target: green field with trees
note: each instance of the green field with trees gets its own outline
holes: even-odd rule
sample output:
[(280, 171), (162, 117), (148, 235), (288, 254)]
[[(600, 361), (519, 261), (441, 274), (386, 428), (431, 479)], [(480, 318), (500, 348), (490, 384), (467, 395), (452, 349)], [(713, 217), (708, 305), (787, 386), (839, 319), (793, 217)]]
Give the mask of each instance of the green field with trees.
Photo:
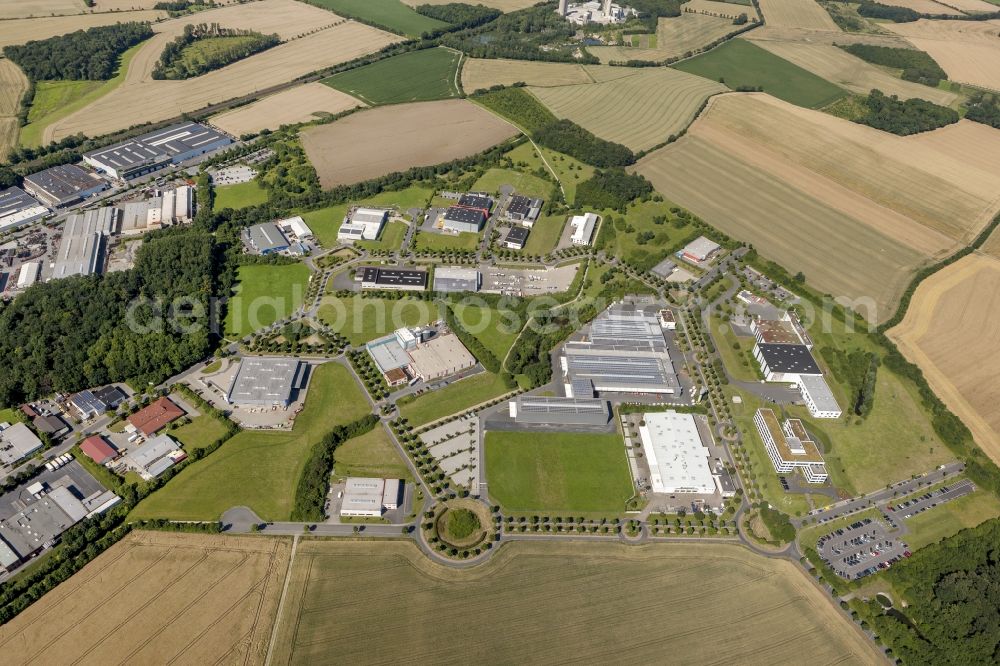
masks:
[(457, 67), (462, 54), (445, 48), (429, 48), (388, 58), (366, 66), (336, 74), (322, 81), (326, 85), (353, 96), (370, 105), (376, 105), (435, 100), (457, 97), (460, 93), (456, 86)]
[(352, 345), (361, 345), (374, 339), (388, 334), (402, 327), (413, 327), (425, 325), (440, 318), (440, 305), (414, 298), (385, 299), (364, 297), (355, 295), (350, 297), (330, 296), (325, 297), (318, 313), (320, 320), (325, 324), (348, 339)]
[(495, 432), (485, 434), (486, 470), (491, 498), (497, 502), (507, 511), (558, 511), (620, 513), (633, 495), (632, 483), (622, 438), (617, 434), (539, 433)]
[(673, 65), (676, 69), (724, 83), (733, 90), (751, 90), (762, 91), (793, 104), (809, 108), (821, 108), (848, 94), (845, 90), (743, 39), (734, 39), (706, 53)]
[(263, 203), (268, 200), (268, 193), (256, 179), (243, 183), (214, 187), (214, 195), (213, 211), (220, 211), (227, 208), (238, 210)]
[(305, 0), (310, 4), (323, 8), (342, 16), (354, 19), (366, 24), (417, 39), (425, 33), (431, 33), (448, 27), (447, 23), (418, 13), (398, 0)]
[(263, 34), (254, 31), (228, 28), (203, 23), (186, 25), (181, 35), (165, 45), (158, 61), (151, 72), (151, 78), (176, 80), (192, 78), (223, 67), (237, 61), (278, 45), (282, 42), (277, 34)]

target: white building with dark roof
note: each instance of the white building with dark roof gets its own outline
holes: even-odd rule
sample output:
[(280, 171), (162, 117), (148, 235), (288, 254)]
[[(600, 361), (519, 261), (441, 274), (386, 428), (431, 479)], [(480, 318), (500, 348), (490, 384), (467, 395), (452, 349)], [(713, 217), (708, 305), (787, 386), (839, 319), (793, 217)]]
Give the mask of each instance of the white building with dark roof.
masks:
[(543, 204), (543, 200), (538, 198), (533, 198), (522, 195), (515, 195), (510, 199), (503, 216), (510, 220), (519, 222), (526, 227), (531, 228), (540, 215)]
[(230, 138), (214, 129), (195, 122), (185, 122), (152, 132), (115, 145), (88, 152), (83, 155), (84, 162), (118, 180), (128, 180), (157, 171), (172, 164), (177, 164), (233, 143)]
[(447, 209), (443, 217), (443, 228), (452, 231), (460, 233), (477, 233), (482, 230), (487, 218), (487, 214), (482, 209), (476, 208), (467, 208), (459, 206), (452, 206)]
[(49, 213), (49, 210), (19, 187), (11, 187), (0, 192), (0, 233), (12, 230), (39, 220)]
[(55, 166), (25, 177), (24, 181), (24, 189), (41, 203), (52, 208), (57, 208), (76, 203), (108, 188), (108, 183), (98, 175), (73, 164)]
[(822, 377), (822, 372), (807, 346), (799, 344), (777, 344), (757, 343), (754, 348), (754, 357), (759, 363), (766, 382), (779, 382), (798, 383), (801, 376), (817, 376)]

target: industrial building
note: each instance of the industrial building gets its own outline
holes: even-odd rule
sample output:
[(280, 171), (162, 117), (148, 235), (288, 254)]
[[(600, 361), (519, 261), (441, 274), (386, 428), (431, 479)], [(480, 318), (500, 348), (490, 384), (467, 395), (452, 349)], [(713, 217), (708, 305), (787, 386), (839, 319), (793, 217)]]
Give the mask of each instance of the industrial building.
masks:
[(244, 239), (255, 253), (265, 255), (286, 251), (290, 249), (290, 243), (280, 228), (273, 223), (269, 222), (250, 227), (244, 231)]
[(117, 386), (110, 385), (92, 390), (85, 390), (71, 396), (69, 400), (70, 404), (84, 420), (102, 414), (108, 410), (116, 408), (129, 397)]
[(81, 451), (99, 465), (106, 465), (116, 459), (118, 455), (118, 450), (103, 437), (99, 435), (94, 435), (83, 440), (80, 444)]
[(681, 388), (668, 352), (658, 316), (630, 306), (612, 306), (596, 317), (582, 339), (565, 343), (560, 361), (568, 394), (573, 391), (573, 386), (581, 380), (591, 382), (595, 392), (665, 395), (680, 394)]
[(426, 271), (418, 270), (375, 267), (363, 267), (358, 270), (357, 275), (363, 289), (369, 289), (403, 291), (423, 291), (427, 288), (428, 275)]
[(801, 375), (798, 381), (799, 389), (808, 410), (813, 417), (831, 419), (838, 418), (843, 414), (839, 404), (824, 377), (819, 376)]
[(721, 249), (720, 245), (709, 239), (704, 236), (700, 236), (686, 246), (679, 252), (679, 257), (695, 263), (702, 263), (708, 260), (717, 254)]
[(522, 250), (524, 249), (529, 233), (529, 229), (524, 227), (512, 227), (507, 234), (503, 242), (504, 246), (509, 249)]
[(507, 219), (519, 222), (530, 229), (541, 213), (541, 209), (544, 202), (542, 199), (528, 197), (523, 195), (514, 195), (510, 200), (505, 211), (504, 215)]
[(112, 146), (85, 153), (82, 158), (86, 163), (118, 180), (130, 180), (156, 171), (173, 164), (177, 164), (233, 143), (229, 137), (209, 127), (193, 122), (186, 122), (146, 134)]
[(167, 397), (162, 397), (149, 405), (129, 416), (127, 420), (130, 424), (144, 435), (149, 437), (165, 427), (170, 423), (186, 415), (185, 411)]
[(574, 230), (571, 239), (572, 243), (575, 245), (585, 246), (590, 244), (598, 218), (597, 214), (591, 213), (573, 216), (570, 220), (570, 226)]
[(98, 175), (73, 164), (55, 166), (25, 177), (23, 182), (25, 190), (43, 204), (51, 208), (59, 208), (79, 202), (108, 188), (108, 183)]
[(313, 237), (313, 233), (301, 216), (295, 216), (290, 218), (280, 220), (274, 223), (286, 236), (296, 241), (300, 242)]
[(29, 456), (43, 447), (43, 443), (31, 430), (26, 424), (20, 422), (12, 424), (0, 423), (0, 465), (9, 465), (17, 462)]
[(638, 16), (638, 12), (634, 9), (616, 4), (609, 0), (590, 0), (578, 3), (570, 3), (566, 0), (559, 0), (556, 12), (570, 22), (579, 25), (585, 25), (589, 23), (608, 25), (622, 23), (634, 16)]
[(180, 445), (167, 435), (159, 435), (146, 441), (142, 444), (129, 452), (124, 459), (126, 466), (138, 473), (145, 480), (150, 480), (156, 478), (168, 469), (186, 458), (186, 454), (181, 450)]
[(809, 483), (824, 483), (828, 477), (824, 460), (815, 442), (810, 439), (801, 421), (797, 419), (787, 419), (782, 427), (779, 422), (773, 410), (761, 408), (754, 414), (754, 422), (777, 474), (786, 474), (800, 468)]
[(70, 427), (57, 415), (52, 414), (50, 415), (37, 415), (33, 418), (32, 422), (37, 432), (47, 435), (52, 439), (58, 438), (70, 432)]
[(18, 289), (25, 289), (36, 283), (39, 280), (41, 268), (41, 262), (27, 262), (21, 265), (16, 285)]
[(365, 347), (387, 382), (401, 383), (399, 373), (405, 373), (407, 380), (414, 379), (430, 381), (451, 375), (476, 366), (476, 359), (465, 347), (456, 335), (451, 332), (434, 334), (434, 330), (428, 329), (416, 333), (406, 328), (400, 328), (392, 334), (369, 342)]
[(476, 269), (457, 267), (436, 267), (434, 274), (433, 290), (437, 292), (449, 293), (460, 292), (478, 292), (481, 285), (481, 273)]
[(279, 405), (287, 407), (292, 401), (293, 392), (304, 389), (308, 380), (307, 366), (294, 358), (244, 357), (241, 362), (240, 367), (227, 393), (226, 399), (228, 403), (238, 405)]
[(722, 490), (716, 479), (709, 462), (711, 454), (700, 433), (694, 415), (672, 411), (643, 413), (643, 424), (639, 429), (644, 454), (650, 470), (650, 480), (653, 492), (670, 494), (683, 493), (712, 494)]
[(19, 187), (11, 187), (0, 192), (0, 234), (20, 227), (41, 219), (50, 211)]
[(364, 478), (348, 478), (345, 483), (340, 513), (344, 517), (380, 517), (386, 511), (394, 510), (398, 508), (403, 487), (402, 481), (398, 479)]
[(760, 364), (761, 370), (767, 382), (782, 382), (797, 383), (800, 377), (807, 375), (822, 376), (822, 372), (806, 345), (786, 344), (765, 344), (757, 343), (754, 348), (754, 356)]
[(122, 235), (134, 235), (161, 228), (169, 225), (190, 222), (193, 218), (193, 188), (185, 185), (164, 192), (160, 195), (146, 200), (121, 203), (121, 223), (120, 230)]
[(388, 219), (389, 211), (381, 209), (363, 208), (357, 208), (345, 218), (338, 232), (338, 241), (345, 242), (352, 242), (356, 240), (377, 240)]
[(468, 193), (460, 196), (458, 203), (458, 207), (482, 211), (487, 218), (491, 211), (493, 205), (493, 201), (486, 193)]
[(104, 270), (104, 253), (107, 238), (117, 231), (122, 211), (112, 207), (101, 207), (70, 216), (63, 227), (61, 240), (49, 280), (81, 275), (92, 275)]
[(666, 330), (676, 330), (676, 318), (674, 312), (669, 309), (661, 309), (658, 314), (661, 327)]
[(445, 212), (443, 219), (443, 228), (455, 232), (477, 233), (481, 231), (485, 224), (488, 214), (481, 209), (475, 208), (467, 208), (459, 206), (451, 206)]
[(663, 260), (653, 267), (650, 272), (659, 277), (665, 279), (669, 278), (677, 268), (677, 264), (672, 260), (668, 258)]
[(555, 397), (520, 395), (509, 402), (509, 416), (519, 423), (546, 424), (568, 426), (574, 425), (591, 426), (605, 426), (611, 419), (610, 402), (595, 398)]

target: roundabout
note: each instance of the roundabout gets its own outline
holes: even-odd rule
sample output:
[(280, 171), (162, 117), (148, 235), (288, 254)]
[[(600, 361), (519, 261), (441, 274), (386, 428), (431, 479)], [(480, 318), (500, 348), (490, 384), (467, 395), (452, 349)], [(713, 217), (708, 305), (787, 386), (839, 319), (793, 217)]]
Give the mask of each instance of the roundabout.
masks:
[(428, 516), (429, 520), (422, 525), (429, 546), (441, 555), (456, 559), (466, 559), (477, 556), (490, 549), (496, 532), (494, 519), (487, 506), (480, 502), (469, 499), (455, 499), (440, 504), (434, 508), (432, 517)]

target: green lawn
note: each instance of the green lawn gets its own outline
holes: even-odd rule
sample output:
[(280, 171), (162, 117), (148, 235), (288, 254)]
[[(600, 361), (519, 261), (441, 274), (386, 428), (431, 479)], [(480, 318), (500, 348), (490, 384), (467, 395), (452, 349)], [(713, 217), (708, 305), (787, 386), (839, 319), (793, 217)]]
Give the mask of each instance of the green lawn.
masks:
[(264, 520), (288, 520), (293, 506), (296, 486), (312, 446), (334, 427), (356, 420), (369, 412), (370, 404), (348, 369), (338, 363), (326, 363), (315, 370), (311, 379), (305, 409), (297, 416), (292, 432), (258, 431), (243, 431), (231, 439), (217, 451), (184, 469), (178, 476), (138, 505), (129, 516), (134, 519), (163, 517), (178, 520), (216, 520), (229, 508), (242, 505), (249, 506)]
[[(641, 268), (648, 270), (667, 257), (683, 247), (686, 243), (698, 235), (694, 227), (687, 224), (679, 228), (674, 225), (675, 216), (670, 213), (671, 203), (649, 201), (630, 205), (624, 218), (627, 224), (625, 231), (616, 227), (614, 256), (621, 257)], [(605, 212), (619, 222), (623, 216), (613, 211)], [(658, 225), (654, 220), (665, 217), (667, 220)], [(639, 240), (643, 237), (647, 238), (644, 244)], [(652, 239), (648, 238), (648, 234), (653, 234)]]
[(339, 15), (356, 19), (411, 37), (420, 37), (423, 33), (446, 27), (449, 24), (420, 14), (398, 0), (305, 0), (311, 4), (327, 9)]
[(354, 246), (358, 248), (371, 251), (378, 250), (384, 250), (391, 251), (399, 249), (406, 235), (407, 229), (407, 225), (402, 222), (390, 222), (384, 226), (381, 234), (377, 240), (363, 240), (355, 241)]
[(530, 231), (524, 252), (531, 255), (544, 255), (554, 250), (558, 243), (565, 225), (568, 219), (566, 215), (542, 215), (535, 222)]
[[(735, 379), (743, 381), (759, 381), (758, 374), (753, 365), (752, 352), (755, 342), (753, 337), (738, 337), (734, 334), (730, 324), (719, 317), (713, 316), (710, 321), (711, 325), (711, 334), (725, 366)], [(732, 344), (740, 344), (740, 349), (734, 349)]]
[(443, 389), (424, 393), (415, 399), (400, 406), (400, 414), (409, 420), (411, 425), (418, 426), (462, 411), (476, 405), (490, 400), (508, 391), (498, 375), (484, 372), (451, 384)]
[(109, 93), (123, 82), (132, 58), (145, 42), (132, 47), (123, 53), (115, 76), (106, 81), (40, 81), (36, 83), (36, 91), (28, 119), (30, 123), (21, 128), (19, 135), (19, 144), (26, 146), (39, 146), (42, 142), (42, 135), (46, 127), (66, 117)]
[(467, 331), (479, 339), (499, 360), (503, 360), (519, 334), (522, 322), (517, 319), (517, 315), (509, 312), (503, 313), (494, 308), (457, 303), (452, 306), (455, 316)]
[(491, 168), (484, 173), (470, 189), (474, 191), (480, 191), (498, 194), (501, 185), (511, 185), (518, 194), (548, 199), (552, 191), (553, 183), (537, 176), (523, 171), (503, 168)]
[(289, 315), (302, 305), (307, 288), (310, 274), (308, 267), (300, 263), (279, 265), (269, 264), (246, 265), (239, 268), (237, 291), (228, 301), (224, 326), (225, 335), (242, 337)]
[(202, 414), (192, 419), (191, 423), (169, 430), (167, 434), (181, 442), (186, 450), (201, 448), (211, 445), (226, 433), (226, 425), (213, 416), (206, 414)]
[(8, 408), (6, 409), (0, 410), (0, 423), (9, 423), (13, 424), (19, 421), (14, 408)]
[(268, 200), (267, 191), (254, 179), (248, 182), (236, 184), (219, 186), (214, 188), (215, 197), (213, 205), (213, 211), (220, 211), (226, 208), (231, 208), (236, 210), (264, 203)]
[(486, 475), (491, 497), (507, 511), (558, 511), (618, 513), (624, 510), (625, 504), (634, 494), (622, 437), (617, 434), (546, 433), (542, 436), (536, 433), (488, 432), (485, 437)]
[(729, 88), (763, 88), (764, 92), (794, 104), (809, 108), (819, 108), (827, 105), (846, 95), (845, 90), (745, 40), (734, 39), (706, 53), (673, 65), (676, 69), (725, 83)]
[(341, 444), (335, 451), (335, 472), (338, 477), (364, 477), (413, 479), (408, 468), (383, 426), (379, 425), (370, 432)]
[(359, 345), (388, 334), (401, 327), (412, 327), (424, 325), (439, 318), (439, 305), (413, 298), (402, 298), (397, 300), (355, 297), (343, 299), (327, 296), (320, 308), (318, 314), (321, 321), (346, 337), (354, 345)]
[(985, 490), (978, 490), (972, 494), (950, 501), (907, 519), (903, 519), (905, 524), (911, 532), (904, 537), (912, 551), (953, 535), (962, 529), (974, 527), (1000, 515), (1000, 500), (993, 494)]
[[(575, 199), (576, 188), (578, 184), (590, 178), (594, 171), (593, 167), (571, 157), (547, 148), (540, 148), (548, 164), (555, 172), (565, 192), (566, 201), (572, 203)], [(507, 156), (513, 160), (516, 168), (532, 171), (539, 168), (547, 170), (539, 153), (530, 142), (526, 142), (508, 152)]]
[(436, 251), (445, 250), (475, 250), (478, 246), (481, 234), (469, 232), (463, 232), (456, 235), (439, 233), (417, 233), (414, 239), (413, 249), (417, 251), (426, 250)]
[(337, 235), (349, 208), (349, 204), (340, 204), (307, 212), (299, 213), (312, 231), (317, 241), (325, 248), (332, 248), (338, 244)]
[(454, 87), (460, 54), (444, 48), (431, 48), (398, 55), (366, 66), (336, 74), (322, 81), (326, 85), (356, 97), (369, 104), (374, 105), (434, 100), (457, 97), (461, 93)]

